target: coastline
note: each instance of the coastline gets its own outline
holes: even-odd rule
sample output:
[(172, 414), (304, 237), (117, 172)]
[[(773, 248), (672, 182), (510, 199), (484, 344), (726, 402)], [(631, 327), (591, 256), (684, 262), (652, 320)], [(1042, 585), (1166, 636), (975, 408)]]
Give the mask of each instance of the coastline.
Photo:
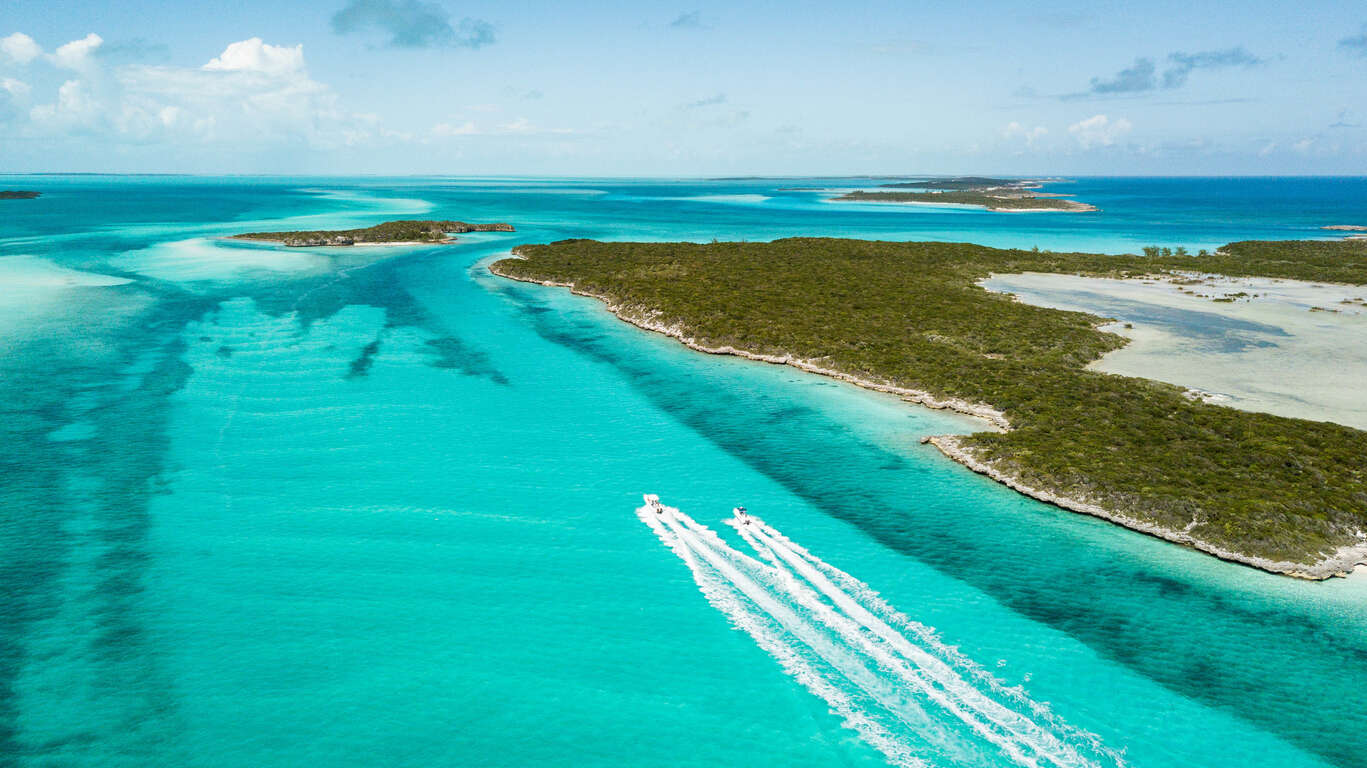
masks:
[(339, 248), (376, 247), (397, 247), (442, 245), (453, 244), (459, 241), (459, 238), (451, 237), (439, 240), (421, 241), (395, 241), (340, 243), (326, 243), (314, 245), (290, 245), (283, 239), (249, 238), (233, 235), (216, 237), (212, 239), (239, 242), (261, 243), (289, 248), (324, 248), (328, 249)]
[[(1349, 576), (1361, 565), (1367, 565), (1367, 543), (1341, 547), (1333, 554), (1311, 564), (1271, 560), (1228, 550), (1193, 537), (1186, 531), (1167, 528), (1111, 511), (1083, 499), (1072, 498), (1028, 485), (1019, 479), (990, 465), (959, 444), (962, 436), (943, 435), (925, 438), (945, 456), (1022, 494), (1069, 511), (1094, 516), (1132, 530), (1195, 549), (1218, 558), (1275, 574), (1316, 581)], [(572, 294), (598, 299), (618, 319), (642, 329), (671, 337), (690, 349), (708, 354), (729, 355), (766, 363), (788, 365), (803, 371), (841, 380), (867, 389), (894, 394), (909, 402), (936, 409), (947, 409), (979, 418), (1001, 431), (1011, 431), (1011, 425), (1004, 413), (984, 403), (974, 403), (956, 398), (940, 398), (929, 392), (868, 380), (789, 355), (766, 355), (728, 347), (709, 347), (700, 343), (678, 326), (670, 326), (634, 312), (604, 296), (580, 289), (573, 283), (537, 280), (513, 276), (496, 269), (497, 260), (487, 266), (492, 274), (515, 281), (569, 289)], [(508, 258), (523, 258), (514, 248)]]
[[(624, 307), (614, 303), (607, 297), (577, 288), (573, 283), (531, 280), (506, 274), (496, 269), (494, 261), (488, 266), (490, 273), (506, 279), (551, 287), (568, 288), (572, 294), (596, 299), (603, 302), (607, 310), (619, 319), (641, 329), (665, 335), (674, 339), (692, 350), (709, 354), (734, 356), (765, 363), (784, 365), (847, 382), (863, 388), (896, 395), (906, 401), (938, 410), (949, 410), (981, 419), (993, 428), (1002, 431), (1008, 431), (1012, 428), (1003, 413), (983, 403), (974, 403), (956, 398), (941, 398), (927, 391), (900, 387), (884, 382), (877, 382), (821, 366), (811, 361), (789, 356), (767, 355), (729, 347), (707, 347), (676, 326), (669, 326), (646, 317), (632, 314)], [(522, 258), (514, 252), (509, 258)]]
[(1187, 531), (1168, 528), (1132, 518), (1106, 509), (1088, 501), (1067, 497), (1034, 487), (978, 457), (969, 449), (961, 445), (961, 435), (939, 435), (924, 439), (947, 457), (1022, 494), (1067, 510), (1100, 518), (1129, 529), (1174, 543), (1184, 545), (1226, 561), (1237, 563), (1276, 574), (1317, 581), (1350, 576), (1357, 566), (1367, 564), (1367, 545), (1342, 547), (1331, 556), (1309, 565), (1287, 561), (1278, 561), (1246, 555), (1222, 548), (1191, 536)]
[(1101, 210), (1095, 206), (1077, 201), (1066, 200), (1060, 201), (1070, 204), (1069, 208), (1050, 208), (1046, 207), (1026, 208), (1002, 208), (985, 205), (962, 203), (946, 203), (919, 201), (874, 200), (851, 200), (839, 198), (827, 198), (823, 202), (832, 203), (847, 203), (898, 206), (918, 206), (1009, 213), (1074, 213), (1095, 212)]

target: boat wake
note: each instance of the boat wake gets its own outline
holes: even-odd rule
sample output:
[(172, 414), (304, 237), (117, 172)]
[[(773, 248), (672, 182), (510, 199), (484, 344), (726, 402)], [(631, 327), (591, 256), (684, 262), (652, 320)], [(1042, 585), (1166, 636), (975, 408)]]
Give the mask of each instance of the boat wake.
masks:
[(753, 557), (730, 546), (713, 531), (674, 508), (661, 505), (656, 497), (649, 495), (637, 514), (686, 565), (707, 600), (749, 635), (807, 690), (824, 700), (844, 724), (895, 765), (1028, 766), (1042, 768), (1099, 768), (1124, 765), (1121, 755), (1105, 747), (1095, 735), (1068, 725), (1019, 687), (1007, 687), (975, 662), (942, 642), (933, 630), (898, 612), (867, 585), (827, 563), (754, 516), (739, 510), (727, 522), (755, 553)]

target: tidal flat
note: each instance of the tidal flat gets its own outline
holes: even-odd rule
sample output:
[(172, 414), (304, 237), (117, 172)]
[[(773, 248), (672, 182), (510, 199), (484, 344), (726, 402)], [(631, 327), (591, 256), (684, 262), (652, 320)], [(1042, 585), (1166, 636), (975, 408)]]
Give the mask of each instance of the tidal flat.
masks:
[(1108, 353), (1088, 366), (1092, 370), (1160, 380), (1195, 390), (1205, 401), (1234, 407), (1367, 429), (1367, 401), (1362, 396), (1362, 382), (1367, 381), (1367, 287), (1263, 278), (1233, 278), (1199, 274), (1183, 278), (1121, 279), (1060, 274), (1023, 273), (995, 275), (979, 284), (990, 290), (1010, 294), (1027, 304), (1115, 318), (1102, 329), (1130, 338), (1130, 344)]

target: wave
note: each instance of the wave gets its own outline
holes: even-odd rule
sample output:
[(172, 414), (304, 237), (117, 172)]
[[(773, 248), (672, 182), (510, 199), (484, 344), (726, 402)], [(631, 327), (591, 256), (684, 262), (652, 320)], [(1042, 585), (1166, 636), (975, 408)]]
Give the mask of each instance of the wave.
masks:
[(824, 561), (755, 516), (741, 513), (726, 521), (755, 553), (754, 557), (732, 547), (711, 530), (676, 509), (649, 498), (636, 513), (688, 567), (705, 598), (779, 662), (784, 669), (893, 765), (920, 767), (950, 762), (959, 765), (1007, 765), (1031, 768), (1099, 768), (1124, 765), (1121, 754), (1107, 748), (1097, 736), (1067, 724), (1019, 687), (1008, 687), (962, 653), (944, 643), (933, 630), (900, 613), (863, 582)]

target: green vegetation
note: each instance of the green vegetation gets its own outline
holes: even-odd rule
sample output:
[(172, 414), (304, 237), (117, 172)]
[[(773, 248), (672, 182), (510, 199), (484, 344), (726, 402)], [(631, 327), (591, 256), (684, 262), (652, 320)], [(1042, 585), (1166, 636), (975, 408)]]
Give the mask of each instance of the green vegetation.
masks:
[(347, 246), (359, 243), (384, 243), (407, 242), (441, 243), (452, 242), (451, 234), (484, 231), (514, 231), (513, 227), (507, 223), (477, 224), (446, 220), (425, 221), (413, 220), (397, 220), (383, 223), (369, 228), (344, 230), (267, 232), (248, 233), (232, 236), (238, 239), (259, 240), (278, 242), (293, 247), (328, 246)]
[(1195, 540), (1248, 557), (1313, 564), (1343, 545), (1362, 544), (1355, 534), (1367, 527), (1367, 432), (1333, 424), (1240, 411), (1196, 401), (1176, 385), (1085, 370), (1084, 366), (1127, 341), (1096, 329), (1102, 318), (1026, 305), (975, 285), (990, 274), (1032, 271), (1133, 277), (1176, 270), (1367, 284), (1367, 243), (1234, 243), (1207, 257), (1108, 255), (1000, 250), (970, 244), (877, 242), (831, 239), (788, 239), (769, 243), (603, 243), (579, 240), (518, 248), (521, 258), (498, 261), (494, 271), (515, 279), (572, 283), (576, 290), (605, 298), (624, 316), (679, 327), (706, 347), (729, 346), (752, 353), (795, 356), (860, 378), (991, 405), (1006, 414), (1013, 428), (1010, 432), (974, 434), (962, 442), (980, 458), (1022, 482), (1171, 530), (1186, 530)]
[(34, 199), (40, 196), (41, 193), (36, 191), (16, 190), (0, 190), (0, 200), (7, 199)]
[(908, 191), (888, 192), (860, 190), (851, 192), (833, 199), (849, 201), (876, 202), (953, 204), (979, 206), (992, 210), (1057, 210), (1081, 212), (1096, 210), (1093, 206), (1058, 197), (1043, 197), (1024, 192), (1004, 192), (996, 194), (973, 190), (934, 192), (912, 192)]
[(880, 185), (885, 188), (904, 188), (928, 190), (981, 190), (993, 188), (1023, 188), (1034, 184), (1034, 182), (1018, 180), (968, 176), (948, 179), (931, 179), (920, 181), (891, 183)]

